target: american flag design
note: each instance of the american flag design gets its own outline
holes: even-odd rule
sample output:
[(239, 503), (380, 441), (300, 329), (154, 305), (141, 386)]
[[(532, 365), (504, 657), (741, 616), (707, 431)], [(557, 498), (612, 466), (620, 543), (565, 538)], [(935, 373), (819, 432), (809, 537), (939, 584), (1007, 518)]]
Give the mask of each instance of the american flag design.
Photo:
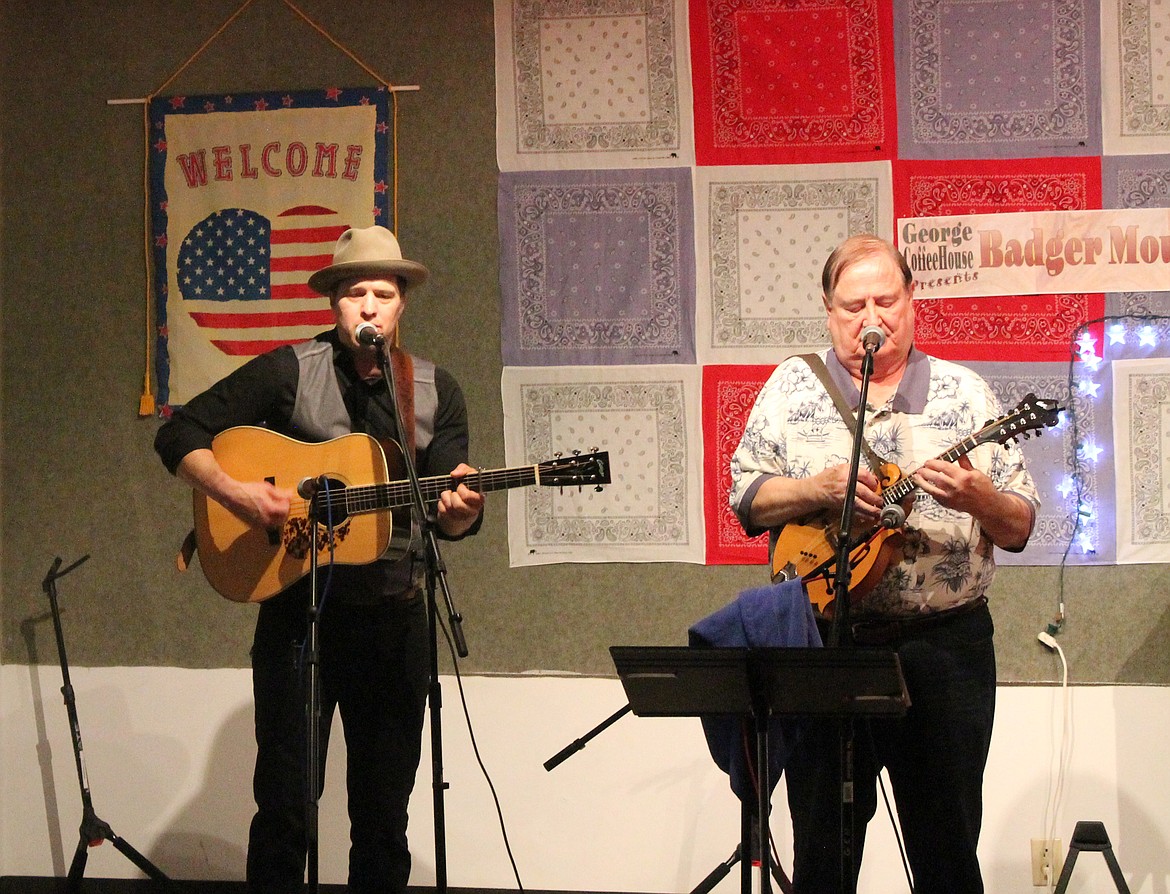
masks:
[(227, 355), (244, 357), (257, 355), (278, 346), (304, 340), (334, 323), (328, 300), (316, 294), (307, 284), (308, 276), (330, 263), (337, 238), (347, 229), (334, 210), (313, 204), (284, 210), (272, 221), (258, 212), (243, 208), (222, 208), (197, 223), (184, 238), (178, 253), (178, 284), (185, 307), (199, 328), (207, 330), (211, 344)]
[(336, 240), (348, 227), (394, 226), (389, 207), (389, 102), (385, 88), (365, 87), (228, 95), (155, 97), (150, 104), (150, 177), (152, 283), (155, 331), (153, 364), (155, 409), (163, 416), (252, 358), (276, 347), (309, 339), (334, 325), (328, 299), (308, 289), (310, 275), (331, 263)]

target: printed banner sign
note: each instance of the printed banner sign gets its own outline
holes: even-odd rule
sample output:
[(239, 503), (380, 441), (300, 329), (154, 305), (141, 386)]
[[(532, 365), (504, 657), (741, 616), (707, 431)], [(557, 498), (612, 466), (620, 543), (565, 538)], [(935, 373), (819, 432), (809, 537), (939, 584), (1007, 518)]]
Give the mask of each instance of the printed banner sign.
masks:
[(387, 95), (384, 88), (332, 89), (318, 91), (222, 96), (156, 98), (151, 103), (152, 135), (150, 177), (157, 344), (157, 401), (161, 412), (181, 404), (249, 359), (279, 345), (304, 340), (333, 325), (328, 300), (307, 287), (309, 275), (330, 263), (336, 238), (348, 228), (387, 223)]
[(900, 219), (896, 229), (899, 246), (915, 275), (917, 299), (1087, 292), (1164, 291), (1170, 272), (1170, 209), (1146, 209), (1047, 211)]

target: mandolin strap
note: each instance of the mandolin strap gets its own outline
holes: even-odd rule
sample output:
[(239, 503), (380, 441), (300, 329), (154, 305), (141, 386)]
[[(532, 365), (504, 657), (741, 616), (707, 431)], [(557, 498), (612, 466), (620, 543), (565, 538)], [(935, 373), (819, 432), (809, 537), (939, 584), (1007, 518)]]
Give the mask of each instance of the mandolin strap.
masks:
[[(799, 354), (800, 359), (804, 360), (825, 388), (846, 425), (848, 432), (853, 436), (857, 422), (855, 414), (832, 379), (821, 356), (815, 353)], [(872, 471), (880, 477), (882, 467), (885, 463), (873, 450), (863, 436), (861, 443), (863, 453)]]

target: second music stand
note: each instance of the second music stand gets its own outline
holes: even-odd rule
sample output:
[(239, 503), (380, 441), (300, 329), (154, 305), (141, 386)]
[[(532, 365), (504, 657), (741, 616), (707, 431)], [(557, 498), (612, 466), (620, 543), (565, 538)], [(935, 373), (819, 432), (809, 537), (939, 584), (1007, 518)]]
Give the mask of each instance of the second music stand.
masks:
[[(772, 784), (769, 777), (768, 728), (770, 717), (834, 716), (844, 718), (863, 716), (897, 716), (905, 713), (909, 700), (898, 658), (895, 652), (828, 648), (721, 648), (612, 646), (610, 652), (634, 714), (641, 716), (676, 716), (737, 715), (753, 725), (756, 745), (758, 833), (761, 894), (770, 892), (770, 836), (768, 819)], [(744, 799), (741, 811), (741, 854), (751, 853), (751, 805)], [(741, 875), (743, 894), (751, 894), (751, 865), (744, 859)]]

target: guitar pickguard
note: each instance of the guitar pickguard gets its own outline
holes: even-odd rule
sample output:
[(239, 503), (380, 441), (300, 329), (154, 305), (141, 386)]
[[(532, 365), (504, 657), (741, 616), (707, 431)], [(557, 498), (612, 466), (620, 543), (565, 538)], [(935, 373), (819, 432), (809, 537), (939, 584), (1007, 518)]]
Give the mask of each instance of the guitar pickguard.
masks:
[[(313, 523), (306, 517), (298, 517), (287, 520), (282, 532), (282, 543), (288, 555), (298, 560), (306, 560), (310, 555), (312, 534), (310, 530)], [(328, 535), (328, 528), (317, 523), (317, 549), (320, 555), (329, 552), (346, 539), (350, 531), (352, 519), (346, 519), (342, 524), (334, 526), (332, 541)]]

